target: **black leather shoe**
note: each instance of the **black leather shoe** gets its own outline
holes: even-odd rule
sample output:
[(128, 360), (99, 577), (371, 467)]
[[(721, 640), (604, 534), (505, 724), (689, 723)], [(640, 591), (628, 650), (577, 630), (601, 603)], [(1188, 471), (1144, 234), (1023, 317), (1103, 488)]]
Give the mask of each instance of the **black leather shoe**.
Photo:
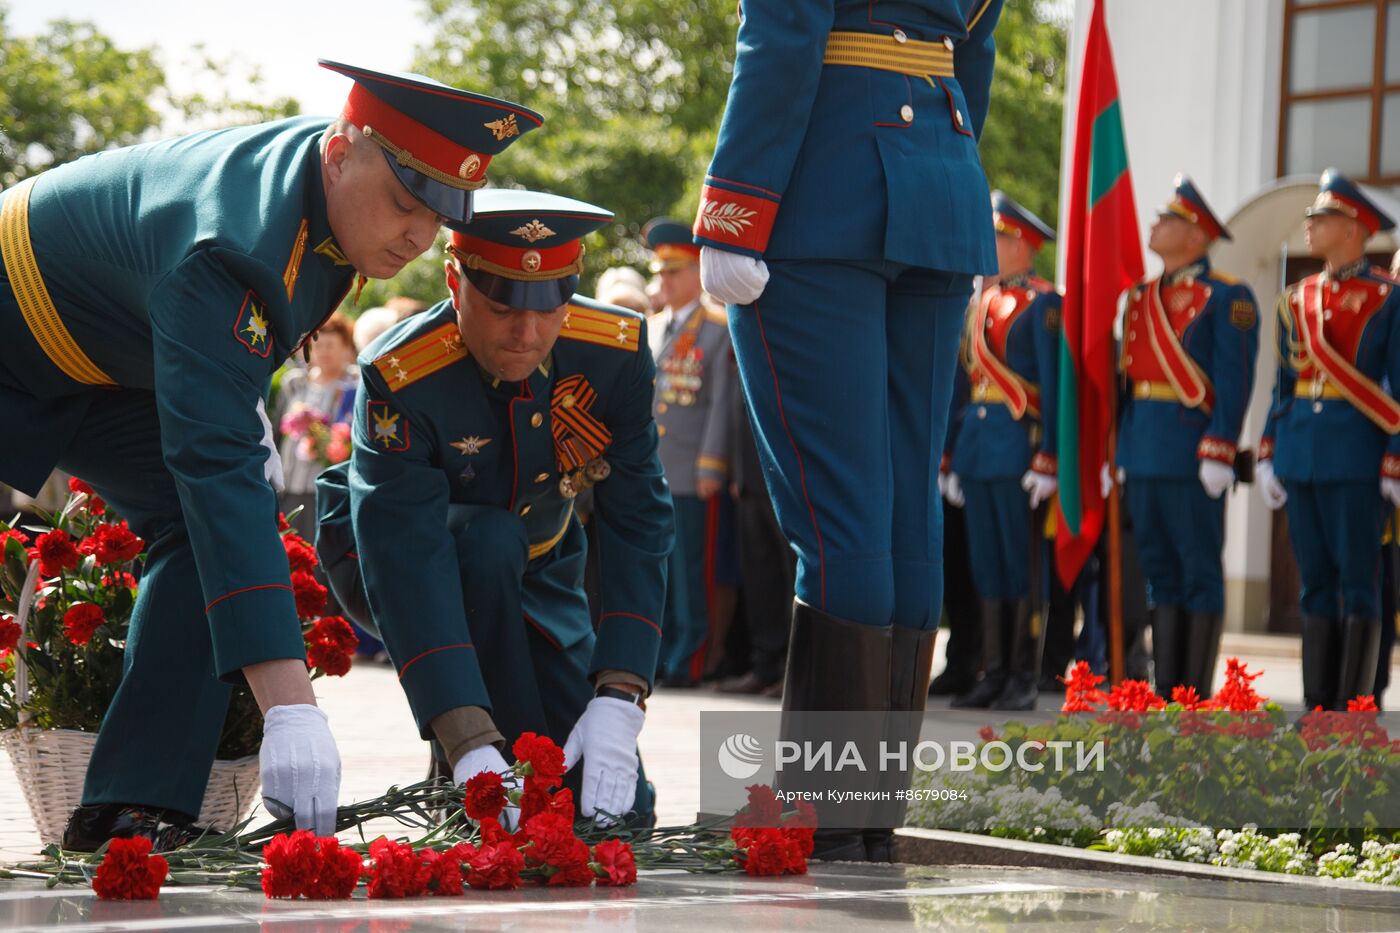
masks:
[(930, 696), (957, 696), (970, 691), (976, 682), (975, 672), (970, 673), (964, 669), (955, 671), (951, 665), (931, 680), (928, 692)]
[(996, 710), (1025, 711), (1034, 710), (1039, 692), (1038, 685), (1033, 675), (1023, 672), (1014, 672), (1007, 677), (1002, 691), (990, 704), (990, 708)]
[(94, 852), (112, 838), (146, 837), (152, 841), (153, 852), (169, 851), (193, 841), (210, 830), (195, 825), (192, 816), (168, 809), (120, 804), (79, 805), (70, 817), (62, 838), (62, 849), (78, 852)]
[(781, 683), (781, 677), (771, 679), (763, 677), (753, 670), (741, 676), (727, 678), (719, 682), (716, 688), (718, 692), (725, 693), (752, 695), (760, 694), (775, 683)]

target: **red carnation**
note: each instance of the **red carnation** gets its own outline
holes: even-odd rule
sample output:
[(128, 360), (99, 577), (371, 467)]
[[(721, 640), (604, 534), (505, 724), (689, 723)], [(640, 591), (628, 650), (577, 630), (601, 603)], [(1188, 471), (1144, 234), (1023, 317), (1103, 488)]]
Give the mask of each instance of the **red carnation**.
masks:
[(444, 851), (440, 852), (426, 848), (418, 853), (428, 872), (428, 892), (435, 896), (461, 896), (463, 892), (463, 862), (475, 855), (477, 850), (468, 843), (459, 843)]
[(145, 542), (131, 531), (126, 521), (124, 520), (117, 524), (106, 524), (99, 526), (96, 535), (100, 542), (96, 552), (96, 562), (100, 565), (105, 565), (130, 561), (139, 555), (144, 548)]
[(509, 801), (501, 775), (490, 771), (483, 771), (468, 779), (465, 786), (464, 806), (467, 816), (475, 820), (490, 818), (497, 819)]
[(105, 622), (104, 613), (100, 606), (90, 602), (80, 602), (72, 605), (64, 614), (63, 623), (65, 637), (72, 643), (79, 646), (89, 644), (96, 630)]
[(513, 836), (500, 823), (496, 818), (487, 817), (480, 820), (479, 828), (482, 847), (507, 842), (513, 842)]
[(540, 736), (533, 732), (525, 732), (513, 743), (512, 752), (517, 762), (527, 765), (525, 773), (529, 777), (533, 777), (539, 785), (545, 788), (561, 783), (564, 772), (564, 756), (562, 751), (554, 741), (546, 736)]
[(331, 676), (342, 676), (349, 671), (354, 650), (358, 645), (358, 639), (349, 623), (341, 616), (331, 616), (320, 619), (305, 635), (309, 665)]
[(60, 529), (55, 529), (42, 535), (37, 539), (35, 548), (40, 564), (40, 574), (45, 577), (51, 577), (60, 574), (63, 570), (77, 568), (80, 558), (79, 551), (67, 532)]
[(575, 818), (575, 805), (572, 790), (568, 788), (563, 788), (549, 795), (544, 807), (544, 812), (553, 813), (561, 816), (572, 825)]
[(736, 819), (736, 825), (750, 827), (774, 827), (778, 825), (781, 817), (781, 805), (777, 800), (773, 789), (767, 785), (754, 784), (747, 787), (748, 801), (744, 810)]
[(371, 864), (367, 872), (369, 878), (368, 897), (372, 899), (413, 897), (423, 894), (427, 888), (431, 873), (430, 867), (421, 860), (409, 845), (391, 841), (382, 836), (371, 842), (369, 849)]
[(12, 538), (19, 541), (21, 545), (29, 544), (30, 538), (19, 529), (8, 529), (6, 530), (0, 530), (0, 553), (3, 553), (3, 549), (7, 540)]
[(104, 514), (106, 507), (104, 501), (96, 495), (93, 489), (85, 482), (75, 477), (70, 477), (68, 485), (71, 493), (75, 495), (82, 494), (88, 496), (87, 509), (90, 514), (97, 516)]
[(588, 845), (571, 834), (569, 843), (561, 858), (550, 866), (552, 870), (548, 874), (548, 885), (564, 887), (582, 887), (592, 885), (596, 876), (590, 864), (590, 851)]
[(558, 813), (543, 812), (525, 821), (522, 828), (523, 835), (527, 844), (523, 851), (529, 865), (548, 865), (558, 867), (568, 864), (574, 852), (573, 844), (576, 840), (573, 831), (572, 822)]
[(289, 533), (283, 537), (283, 542), (288, 558), (291, 571), (301, 571), (310, 572), (318, 565), (319, 561), (313, 548), (302, 538), (294, 533)]
[(517, 888), (521, 886), (520, 874), (524, 867), (524, 859), (511, 840), (484, 846), (468, 859), (469, 873), (466, 881), (471, 887), (481, 889), (496, 889)]
[(321, 614), (325, 608), (328, 592), (326, 587), (321, 584), (307, 571), (296, 571), (290, 575), (298, 617), (305, 619), (313, 618)]
[(596, 845), (593, 850), (592, 866), (597, 876), (597, 883), (601, 886), (623, 886), (635, 884), (637, 879), (637, 871), (634, 857), (630, 844), (612, 838)]
[(16, 648), (22, 630), (12, 615), (0, 615), (0, 653), (6, 652)]
[(796, 833), (780, 828), (753, 828), (735, 827), (730, 833), (738, 848), (734, 856), (744, 867), (747, 874), (754, 876), (770, 876), (790, 873), (801, 874), (806, 872), (806, 860), (801, 839)]
[(168, 872), (168, 863), (163, 857), (150, 855), (152, 847), (151, 839), (139, 837), (111, 839), (106, 855), (94, 875), (93, 888), (99, 898), (123, 900), (155, 900)]
[(336, 837), (325, 837), (318, 840), (320, 851), (320, 870), (314, 883), (305, 896), (312, 899), (349, 899), (365, 869), (358, 851), (341, 847)]

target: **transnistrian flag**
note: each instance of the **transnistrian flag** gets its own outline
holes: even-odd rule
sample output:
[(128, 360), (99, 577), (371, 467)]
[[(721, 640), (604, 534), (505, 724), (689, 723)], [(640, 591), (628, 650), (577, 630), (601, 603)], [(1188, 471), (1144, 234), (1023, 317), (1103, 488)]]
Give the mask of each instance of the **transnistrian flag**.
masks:
[(1120, 294), (1145, 274), (1111, 50), (1104, 20), (1104, 0), (1097, 0), (1091, 13), (1077, 103), (1069, 209), (1066, 226), (1066, 262), (1058, 401), (1058, 451), (1059, 511), (1056, 534), (1057, 570), (1064, 585), (1070, 586), (1092, 552), (1104, 526), (1105, 508), (1099, 477), (1106, 460), (1115, 389), (1113, 328)]

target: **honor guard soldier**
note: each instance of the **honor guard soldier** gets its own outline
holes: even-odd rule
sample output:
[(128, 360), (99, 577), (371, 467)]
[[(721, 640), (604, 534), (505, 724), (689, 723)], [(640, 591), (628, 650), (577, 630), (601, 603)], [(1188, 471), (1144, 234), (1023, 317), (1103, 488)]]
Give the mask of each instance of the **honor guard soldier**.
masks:
[(1344, 710), (1349, 699), (1373, 692), (1380, 638), (1379, 546), (1386, 520), (1400, 504), (1400, 301), (1396, 281), (1365, 258), (1366, 239), (1396, 225), (1361, 188), (1337, 171), (1329, 168), (1321, 177), (1320, 192), (1306, 214), (1305, 233), (1310, 251), (1325, 260), (1325, 270), (1287, 288), (1279, 303), (1279, 368), (1270, 411), (1259, 449), (1258, 481), (1269, 508), (1286, 507), (1290, 539), (1302, 579), (1304, 707)]
[(647, 225), (643, 235), (653, 255), (652, 271), (658, 274), (665, 305), (651, 323), (649, 337), (658, 372), (653, 410), (660, 439), (661, 456), (676, 512), (676, 544), (669, 563), (667, 602), (661, 660), (662, 686), (693, 686), (692, 659), (705, 642), (709, 626), (706, 572), (711, 536), (707, 535), (708, 501), (716, 494), (725, 495), (730, 468), (732, 375), (726, 372), (731, 352), (725, 313), (702, 293), (699, 270), (699, 247), (692, 242), (689, 227), (677, 221), (657, 218)]
[[(650, 409), (655, 371), (640, 315), (574, 295), (582, 265), (582, 237), (608, 222), (613, 215), (590, 204), (543, 193), (497, 189), (480, 192), (471, 224), (454, 228), (444, 269), (451, 298), (391, 328), (363, 353), (352, 458), (318, 480), (319, 550), (336, 593), (362, 622), (378, 627), (422, 735), (438, 741), (459, 784), (479, 772), (508, 770), (499, 747), (526, 732), (551, 736), (564, 747), (566, 767), (584, 766), (568, 778), (586, 816), (632, 812), (645, 823), (653, 818), (652, 792), (640, 769), (636, 745), (660, 647), (667, 557), (673, 541), (673, 520)], [(600, 558), (602, 610), (595, 635), (584, 587), (585, 533), (574, 513), (575, 496), (591, 487)]]
[(466, 221), (490, 159), (542, 119), (517, 105), (444, 86), (421, 76), (384, 74), (322, 61), (355, 82), (339, 119), (296, 118), (199, 134), (93, 155), (42, 173), (4, 192), (0, 231), (7, 281), (0, 290), (0, 409), (27, 434), (0, 462), (0, 480), (33, 494), (55, 467), (81, 477), (124, 514), (149, 545), (120, 684), (97, 739), (81, 800), (62, 841), (66, 849), (94, 850), (112, 836), (147, 835), (159, 848), (180, 843), (200, 806), (233, 682), (247, 681), (266, 716), (261, 751), (262, 791), (269, 811), (323, 835), (334, 830), (341, 763), (325, 717), (315, 704), (277, 520), (280, 468), (264, 403), (273, 372), (327, 319), (359, 277), (388, 278), (430, 246), (442, 221)]
[(1165, 264), (1161, 277), (1133, 286), (1126, 294), (1119, 368), (1124, 387), (1116, 465), (1126, 476), (1126, 501), (1148, 590), (1153, 643), (1154, 683), (1165, 698), (1178, 684), (1194, 688), (1202, 699), (1210, 696), (1223, 623), (1224, 595), (1222, 556), (1224, 533), (1224, 493), (1235, 481), (1234, 462), (1253, 381), (1258, 341), (1257, 305), (1252, 291), (1237, 279), (1212, 268), (1207, 252), (1213, 242), (1231, 237), (1189, 178), (1177, 175), (1171, 200), (1160, 209), (1147, 243)]
[[(1062, 301), (1051, 283), (1031, 275), (1035, 255), (1045, 243), (1054, 242), (1054, 233), (1040, 219), (998, 190), (991, 195), (1000, 273), (969, 314), (962, 360), (970, 381), (969, 403), (960, 418), (945, 488), (951, 504), (965, 506), (973, 579), (982, 603), (982, 679), (952, 702), (955, 707), (1033, 710), (1038, 695), (1044, 619), (1033, 616), (1033, 601), (1043, 605), (1044, 593), (1032, 593), (1032, 565), (1042, 562), (1041, 538), (1033, 527), (1035, 513), (1056, 491), (1055, 401)], [(1050, 406), (1051, 418), (1043, 417), (1043, 406)]]
[[(694, 226), (706, 291), (727, 302), (731, 336), (775, 511), (799, 559), (784, 701), (784, 712), (831, 710), (923, 711), (942, 596), (942, 510), (934, 474), (943, 446), (962, 321), (976, 275), (997, 271), (988, 190), (976, 143), (988, 108), (1001, 0), (924, 0), (904, 4), (850, 0), (795, 4), (781, 0), (744, 0), (728, 102)], [(892, 834), (847, 811), (838, 824), (821, 816), (815, 857), (890, 859)]]

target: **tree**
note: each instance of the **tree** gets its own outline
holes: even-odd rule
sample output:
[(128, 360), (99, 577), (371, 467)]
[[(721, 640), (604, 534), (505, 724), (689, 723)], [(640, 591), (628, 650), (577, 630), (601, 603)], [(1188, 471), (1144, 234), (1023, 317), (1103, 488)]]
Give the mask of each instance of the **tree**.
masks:
[[(169, 93), (156, 48), (120, 49), (91, 23), (60, 20), (49, 23), (47, 33), (35, 36), (12, 36), (6, 22), (6, 7), (0, 3), (0, 187), (8, 187), (28, 176), (87, 154), (148, 139), (170, 117), (229, 123), (250, 122), (298, 112), (294, 100), (283, 98), (264, 104), (224, 97), (210, 100), (198, 95), (177, 98)], [(207, 62), (217, 73), (226, 73), (227, 66)], [(256, 92), (258, 79), (250, 75), (250, 89)]]
[[(417, 53), (415, 69), (451, 85), (516, 100), (544, 114), (545, 124), (491, 162), (491, 184), (546, 190), (603, 205), (616, 213), (617, 221), (587, 240), (585, 287), (600, 270), (618, 264), (641, 266), (645, 259), (639, 232), (647, 220), (663, 214), (688, 219), (698, 207), (699, 189), (715, 143), (732, 73), (737, 22), (734, 0), (629, 0), (584, 4), (571, 0), (428, 0), (428, 20), (435, 40)], [(1053, 225), (1056, 215), (1067, 24), (1059, 8), (1042, 0), (1008, 0), (997, 33), (999, 47), (991, 115), (980, 146), (991, 180)], [(362, 309), (397, 293), (432, 301), (445, 295), (437, 252), (414, 262), (395, 280), (368, 286)], [(1053, 249), (1046, 249), (1039, 262), (1046, 273), (1054, 268)]]

